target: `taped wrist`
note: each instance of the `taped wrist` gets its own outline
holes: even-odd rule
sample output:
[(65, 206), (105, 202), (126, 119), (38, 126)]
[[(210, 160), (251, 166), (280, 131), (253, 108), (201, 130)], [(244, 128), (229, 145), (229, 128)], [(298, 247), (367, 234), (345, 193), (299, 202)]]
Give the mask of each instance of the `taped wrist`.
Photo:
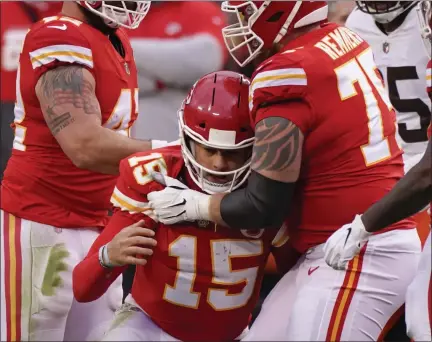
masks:
[(104, 268), (112, 268), (113, 266), (110, 261), (108, 254), (107, 245), (103, 245), (105, 246), (100, 247), (98, 255), (100, 265)]
[(233, 192), (225, 196), (221, 202), (221, 216), (228, 226), (235, 229), (263, 229), (270, 228), (279, 229), (288, 213), (295, 187), (295, 183), (286, 183), (269, 179), (254, 171), (252, 171), (247, 183), (247, 187)]

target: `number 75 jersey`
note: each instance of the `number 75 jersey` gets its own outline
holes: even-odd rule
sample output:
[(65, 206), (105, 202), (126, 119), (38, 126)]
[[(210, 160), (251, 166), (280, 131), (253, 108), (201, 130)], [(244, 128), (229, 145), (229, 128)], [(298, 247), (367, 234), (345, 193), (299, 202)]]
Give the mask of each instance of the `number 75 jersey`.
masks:
[(405, 166), (405, 172), (418, 163), (425, 151), (428, 144), (427, 131), (430, 121), (431, 103), (424, 85), (424, 77), (429, 57), (424, 45), (420, 32), (416, 8), (413, 8), (399, 27), (395, 30), (387, 34), (383, 33), (377, 26), (371, 15), (364, 13), (359, 10), (354, 10), (348, 18), (346, 25), (368, 42), (372, 49), (376, 63), (383, 76), (391, 102), (397, 112), (398, 132), (398, 141), (404, 151), (403, 157)]
[[(178, 179), (199, 192), (186, 172), (179, 145), (156, 150), (151, 153), (138, 153), (121, 162), (119, 179), (111, 201), (121, 212), (117, 211), (106, 229), (111, 229), (110, 225), (119, 220), (123, 214), (134, 220), (144, 219), (148, 227), (155, 227), (157, 244), (152, 256), (144, 267), (137, 267), (132, 290), (132, 295), (137, 304), (148, 314), (155, 323), (167, 333), (182, 341), (231, 341), (237, 338), (248, 325), (251, 313), (257, 302), (262, 278), (267, 258), (273, 248), (282, 247), (288, 239), (285, 226), (278, 230), (233, 230), (215, 225), (207, 221), (191, 222), (169, 226), (154, 222), (145, 197), (149, 192), (163, 189), (148, 176), (153, 169)], [(130, 220), (118, 225), (122, 227), (131, 223)]]
[(288, 219), (291, 243), (301, 252), (324, 242), (337, 229), (353, 219), (356, 214), (364, 212), (367, 208), (386, 194), (403, 174), (402, 152), (396, 141), (396, 117), (376, 66), (370, 46), (358, 35), (345, 27), (334, 24), (324, 24), (319, 28), (290, 41), (280, 52), (261, 64), (252, 77), (249, 99), (252, 119), (255, 123), (270, 117), (282, 117), (294, 123), (304, 135), (301, 169), (295, 195)]

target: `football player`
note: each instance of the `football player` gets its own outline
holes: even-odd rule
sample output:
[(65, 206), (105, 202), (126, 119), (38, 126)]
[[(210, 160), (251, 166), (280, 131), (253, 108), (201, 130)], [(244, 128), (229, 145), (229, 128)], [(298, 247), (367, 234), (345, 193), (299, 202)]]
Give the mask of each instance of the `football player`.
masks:
[(85, 340), (87, 329), (102, 321), (105, 313), (110, 316), (115, 305), (105, 300), (96, 314), (90, 306), (78, 314), (79, 323), (71, 323), (70, 331), (65, 333), (66, 320), (74, 321), (69, 314), (81, 310), (73, 300), (71, 281), (73, 266), (84, 257), (99, 231), (105, 224), (120, 160), (134, 152), (152, 148), (150, 141), (138, 141), (128, 138), (129, 129), (137, 116), (137, 75), (132, 50), (123, 28), (136, 28), (149, 10), (150, 1), (68, 1), (63, 4), (62, 14), (46, 18), (34, 24), (26, 36), (21, 53), (17, 75), (13, 152), (6, 169), (1, 189), (2, 266), (1, 270), (1, 340)]
[[(414, 213), (428, 205), (432, 198), (432, 186), (431, 182), (432, 176), (431, 126), (429, 126), (429, 141), (427, 149), (419, 163), (413, 166), (410, 170), (384, 198), (372, 206), (362, 215), (357, 216), (352, 223), (344, 226), (336, 232), (327, 240), (325, 248), (327, 264), (337, 269), (344, 269), (347, 263), (356, 255), (372, 233), (376, 232), (397, 221)], [(408, 336), (415, 341), (431, 341), (432, 314), (431, 245), (431, 236), (430, 231), (424, 247), (417, 274), (407, 291), (406, 304), (406, 319)], [(430, 1), (423, 1), (422, 6), (422, 12), (425, 18), (422, 32), (426, 40), (430, 41), (432, 37), (429, 25), (431, 18), (431, 5)], [(427, 91), (432, 101), (432, 61), (428, 62), (426, 75)]]
[[(151, 172), (155, 170), (174, 178), (180, 187), (188, 186), (202, 193), (221, 193), (241, 188), (245, 183), (250, 172), (252, 148), (254, 137), (248, 114), (248, 96), (249, 80), (238, 73), (223, 71), (206, 75), (195, 84), (179, 113), (179, 123), (181, 134), (181, 146), (167, 147), (147, 153), (137, 153), (123, 160), (120, 166), (120, 175), (111, 200), (117, 210), (110, 222), (92, 246), (88, 255), (73, 271), (75, 297), (80, 301), (91, 301), (101, 296), (115, 279), (125, 270), (125, 265), (138, 264), (131, 293), (121, 311), (117, 313), (111, 328), (104, 337), (106, 341), (132, 340), (137, 341), (233, 341), (247, 329), (251, 313), (256, 303), (266, 261), (270, 251), (283, 245), (287, 239), (285, 225), (278, 230), (249, 230), (247, 225), (236, 231), (207, 221), (189, 222), (168, 226), (158, 222), (149, 207), (146, 196), (151, 191), (161, 189), (161, 185), (152, 179)], [(148, 231), (143, 228), (121, 228), (140, 221), (155, 231), (154, 238), (158, 244), (151, 253), (151, 249), (155, 243)], [(152, 253), (151, 259), (144, 260)]]
[[(357, 7), (347, 19), (346, 26), (361, 36), (371, 46), (377, 66), (383, 76), (390, 100), (395, 110), (398, 124), (398, 142), (404, 152), (405, 174), (413, 166), (417, 164), (424, 153), (428, 142), (427, 129), (429, 125), (431, 109), (431, 103), (424, 86), (424, 76), (431, 49), (430, 42), (426, 49), (419, 31), (422, 19), (418, 16), (422, 5), (422, 1), (357, 1)], [(423, 208), (415, 217), (420, 238), (424, 242), (429, 232), (430, 219), (427, 210)]]
[(253, 2), (223, 2), (222, 8), (237, 15), (239, 24), (223, 29), (230, 53), (242, 65), (256, 59), (264, 59), (253, 74), (249, 96), (250, 114), (256, 132), (249, 180), (246, 187), (227, 194), (206, 195), (192, 190), (170, 187), (149, 193), (148, 200), (159, 220), (166, 223), (204, 219), (227, 225), (236, 231), (245, 225), (252, 228), (275, 228), (286, 220), (290, 237), (289, 243), (304, 256), (281, 280), (268, 297), (246, 340), (300, 340), (305, 341), (378, 340), (394, 312), (402, 306), (408, 285), (413, 279), (421, 248), (417, 233), (411, 220), (401, 220), (379, 234), (372, 236), (364, 249), (343, 271), (335, 271), (325, 263), (323, 246), (330, 235), (387, 193), (403, 175), (402, 152), (396, 141), (395, 115), (376, 68), (370, 47), (359, 35), (344, 27), (327, 22), (327, 3), (318, 1), (281, 2), (277, 1)]

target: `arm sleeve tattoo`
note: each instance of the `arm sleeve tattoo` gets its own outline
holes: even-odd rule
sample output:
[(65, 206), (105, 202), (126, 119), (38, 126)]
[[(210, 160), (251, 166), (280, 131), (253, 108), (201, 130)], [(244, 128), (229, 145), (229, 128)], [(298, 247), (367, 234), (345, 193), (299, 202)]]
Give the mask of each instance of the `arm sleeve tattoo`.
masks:
[(48, 71), (40, 77), (40, 86), (39, 97), (42, 109), (44, 111), (47, 124), (54, 136), (75, 121), (74, 114), (75, 109), (79, 110), (85, 114), (101, 116), (100, 109), (95, 93), (95, 86), (86, 78), (83, 67), (71, 65), (73, 66), (64, 66)]
[(260, 121), (256, 126), (256, 139), (253, 150), (252, 163), (251, 167), (255, 171), (276, 180), (284, 182), (295, 182), (298, 176), (301, 160), (303, 136), (299, 128), (290, 121), (284, 118), (278, 117), (269, 117)]
[(220, 206), (220, 213), (223, 220), (227, 225), (234, 229), (257, 228), (271, 228), (278, 229), (288, 214), (295, 187), (295, 183), (298, 178), (301, 162), (301, 151), (303, 143), (303, 135), (297, 126), (288, 120), (280, 117), (269, 117), (260, 121), (256, 127), (256, 140), (254, 146), (252, 160), (252, 173), (245, 188), (235, 191), (223, 197)]

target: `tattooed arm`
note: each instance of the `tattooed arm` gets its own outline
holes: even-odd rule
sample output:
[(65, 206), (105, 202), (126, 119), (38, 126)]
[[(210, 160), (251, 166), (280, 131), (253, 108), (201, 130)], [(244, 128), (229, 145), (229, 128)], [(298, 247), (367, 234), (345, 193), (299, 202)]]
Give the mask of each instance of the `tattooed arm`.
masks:
[(59, 67), (44, 73), (39, 79), (35, 90), (47, 125), (65, 153), (77, 167), (108, 174), (117, 174), (120, 160), (136, 152), (151, 149), (151, 142), (130, 139), (101, 126), (102, 120), (100, 107), (95, 92), (95, 80), (88, 70), (80, 66), (72, 65)]
[[(252, 160), (252, 172), (245, 188), (229, 194), (220, 194), (212, 195), (210, 202), (210, 211), (209, 215), (212, 221), (233, 228), (241, 229), (245, 227), (254, 228), (279, 228), (288, 212), (296, 183), (299, 177), (304, 136), (298, 127), (286, 118), (277, 116), (268, 116), (262, 113), (265, 118), (258, 122), (255, 129), (256, 133), (256, 140), (254, 144)], [(272, 106), (261, 110), (270, 113), (275, 112), (275, 108), (282, 111), (299, 110), (298, 103)]]

